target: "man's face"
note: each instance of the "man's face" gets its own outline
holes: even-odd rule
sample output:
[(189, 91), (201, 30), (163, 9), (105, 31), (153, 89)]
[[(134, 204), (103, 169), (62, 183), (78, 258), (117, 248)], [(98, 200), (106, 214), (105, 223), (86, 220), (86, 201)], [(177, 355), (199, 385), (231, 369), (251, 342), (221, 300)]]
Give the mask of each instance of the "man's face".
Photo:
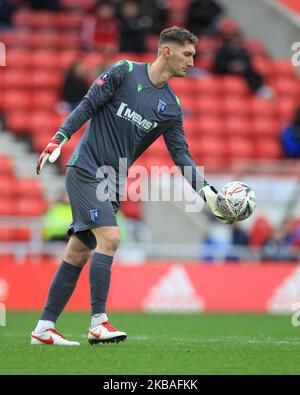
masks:
[(186, 43), (185, 45), (171, 44), (169, 46), (169, 55), (167, 59), (169, 68), (172, 75), (179, 77), (185, 77), (186, 73), (188, 67), (193, 67), (194, 63), (195, 47), (192, 43)]

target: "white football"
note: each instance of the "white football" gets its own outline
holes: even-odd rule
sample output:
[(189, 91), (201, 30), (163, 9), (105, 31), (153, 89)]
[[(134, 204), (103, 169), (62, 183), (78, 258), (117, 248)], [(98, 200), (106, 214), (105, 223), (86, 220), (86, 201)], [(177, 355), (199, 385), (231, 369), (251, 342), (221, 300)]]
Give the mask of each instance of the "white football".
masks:
[(235, 221), (233, 222), (240, 221), (247, 219), (253, 213), (256, 206), (256, 198), (254, 192), (250, 186), (243, 182), (238, 181), (234, 181), (227, 184), (218, 192), (217, 197), (217, 205), (219, 210), (226, 218)]

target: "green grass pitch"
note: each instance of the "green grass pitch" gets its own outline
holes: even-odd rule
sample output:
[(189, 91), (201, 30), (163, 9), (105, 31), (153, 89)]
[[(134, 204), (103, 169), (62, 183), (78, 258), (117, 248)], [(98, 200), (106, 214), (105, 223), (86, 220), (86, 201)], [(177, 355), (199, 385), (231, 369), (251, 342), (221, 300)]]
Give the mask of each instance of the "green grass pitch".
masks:
[(87, 330), (89, 323), (89, 313), (63, 313), (55, 328), (71, 340), (81, 341), (81, 347), (30, 346), (30, 333), (40, 314), (31, 312), (7, 312), (7, 326), (0, 328), (0, 374), (93, 374), (118, 375), (176, 374), (180, 375), (193, 374), (300, 374), (300, 328), (292, 325), (290, 316), (276, 316), (260, 314), (154, 314), (132, 313), (111, 313), (110, 318), (113, 325), (129, 333), (125, 343), (90, 346), (87, 341)]

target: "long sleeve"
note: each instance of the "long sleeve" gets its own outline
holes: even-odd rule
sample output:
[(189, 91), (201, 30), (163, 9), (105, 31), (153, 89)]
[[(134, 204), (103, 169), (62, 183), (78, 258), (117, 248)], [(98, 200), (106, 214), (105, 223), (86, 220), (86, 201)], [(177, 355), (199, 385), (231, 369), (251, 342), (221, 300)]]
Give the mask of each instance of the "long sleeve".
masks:
[(200, 173), (200, 172), (191, 156), (183, 129), (182, 120), (182, 116), (180, 116), (164, 134), (164, 138), (166, 145), (175, 164), (181, 171), (183, 175), (190, 184), (197, 193), (203, 186), (208, 184), (205, 179)]
[(79, 130), (84, 123), (98, 113), (101, 108), (117, 91), (128, 74), (130, 64), (127, 64), (127, 61), (121, 61), (114, 65), (94, 81), (87, 93), (77, 107), (71, 112), (59, 129), (59, 132), (63, 133), (68, 139), (78, 130)]

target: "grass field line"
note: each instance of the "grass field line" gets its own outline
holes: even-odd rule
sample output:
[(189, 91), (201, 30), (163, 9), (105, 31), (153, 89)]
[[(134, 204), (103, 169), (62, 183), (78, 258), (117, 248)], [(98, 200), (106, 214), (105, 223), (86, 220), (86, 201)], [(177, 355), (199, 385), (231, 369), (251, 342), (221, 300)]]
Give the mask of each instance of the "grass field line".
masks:
[[(128, 340), (147, 341), (154, 341), (156, 342), (160, 340), (164, 341), (168, 340), (172, 342), (178, 342), (182, 341), (186, 342), (207, 343), (225, 343), (238, 342), (244, 344), (265, 344), (267, 343), (277, 345), (300, 345), (300, 338), (274, 338), (268, 337), (252, 338), (248, 338), (236, 336), (220, 336), (212, 337), (190, 336), (185, 336), (177, 337), (166, 335), (158, 335), (154, 336), (144, 335), (132, 335), (128, 336)], [(86, 335), (80, 335), (81, 338), (86, 338)]]
[[(156, 342), (160, 340), (162, 341), (179, 342), (211, 343), (235, 343), (237, 342), (241, 344), (258, 344), (289, 345), (293, 345), (297, 346), (300, 345), (300, 338), (296, 337), (281, 338), (267, 337), (268, 336), (262, 337), (251, 337), (229, 336), (223, 336), (207, 337), (199, 335), (200, 336), (181, 336), (159, 335), (129, 335), (127, 341), (141, 341)], [(17, 333), (18, 337), (29, 338), (30, 340), (30, 333)], [(14, 333), (5, 333), (0, 336), (9, 337), (13, 337), (17, 335)], [(71, 339), (78, 336), (74, 336), (74, 334), (68, 333), (64, 336)], [(83, 339), (87, 339), (87, 334), (81, 334), (79, 337)]]

